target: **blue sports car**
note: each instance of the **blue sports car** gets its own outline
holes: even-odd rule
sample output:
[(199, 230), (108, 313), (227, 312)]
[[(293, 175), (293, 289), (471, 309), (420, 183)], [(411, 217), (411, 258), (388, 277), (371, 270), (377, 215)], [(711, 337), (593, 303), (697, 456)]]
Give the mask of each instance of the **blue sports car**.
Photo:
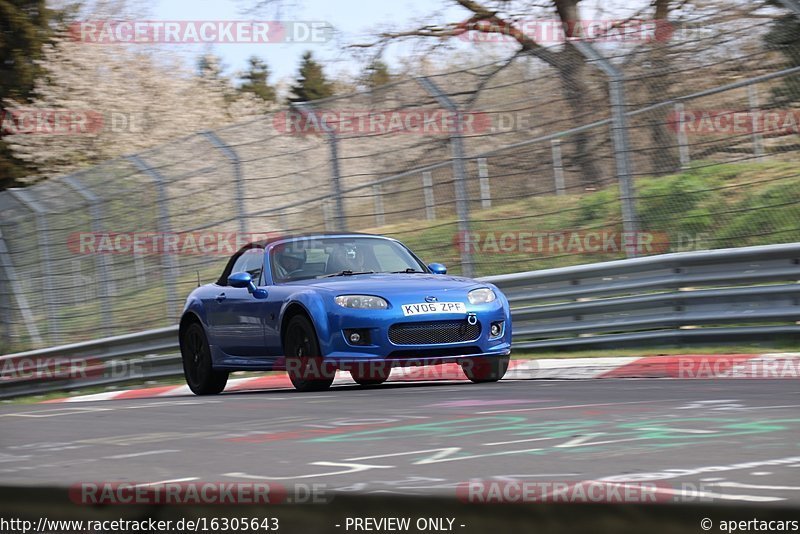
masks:
[(433, 263), (427, 266), (399, 241), (373, 234), (310, 234), (249, 243), (231, 257), (217, 282), (198, 287), (188, 296), (180, 323), (179, 335), (185, 378), (192, 391), (198, 395), (220, 393), (225, 387), (230, 371), (286, 370), (295, 388), (302, 391), (328, 389), (338, 368), (349, 371), (358, 384), (377, 385), (386, 380), (392, 367), (458, 362), (472, 382), (493, 382), (502, 378), (508, 367), (511, 337), (511, 324), (508, 300), (494, 285), (466, 278), (447, 275), (444, 265)]

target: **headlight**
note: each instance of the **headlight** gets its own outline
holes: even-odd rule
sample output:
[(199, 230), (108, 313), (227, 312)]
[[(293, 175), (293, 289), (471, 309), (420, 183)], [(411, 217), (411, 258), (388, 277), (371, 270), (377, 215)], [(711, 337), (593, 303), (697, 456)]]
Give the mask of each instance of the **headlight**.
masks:
[(388, 305), (387, 301), (380, 297), (365, 295), (343, 295), (335, 297), (335, 303), (345, 308), (366, 309), (386, 309)]
[(468, 299), (471, 304), (479, 304), (492, 302), (496, 299), (496, 295), (492, 289), (486, 288), (482, 288), (468, 292)]

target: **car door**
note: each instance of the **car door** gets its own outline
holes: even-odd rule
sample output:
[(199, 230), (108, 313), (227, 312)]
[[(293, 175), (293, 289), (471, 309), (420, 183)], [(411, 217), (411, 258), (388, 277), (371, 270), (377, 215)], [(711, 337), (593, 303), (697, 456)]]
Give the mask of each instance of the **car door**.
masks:
[[(218, 285), (206, 306), (209, 324), (213, 340), (222, 351), (231, 356), (264, 356), (264, 316), (265, 299), (257, 299), (245, 288), (235, 288), (228, 285)], [(256, 285), (260, 285), (263, 271), (264, 249), (254, 248), (245, 251), (235, 262), (231, 270), (231, 274), (238, 272), (248, 272), (253, 278)]]

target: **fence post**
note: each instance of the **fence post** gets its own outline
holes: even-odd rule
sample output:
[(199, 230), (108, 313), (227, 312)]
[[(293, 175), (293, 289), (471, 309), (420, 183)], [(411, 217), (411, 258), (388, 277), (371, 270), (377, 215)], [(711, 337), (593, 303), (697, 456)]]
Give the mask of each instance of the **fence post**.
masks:
[(429, 170), (422, 172), (423, 189), (425, 202), (426, 218), (428, 220), (435, 220), (436, 218), (435, 195), (434, 197), (432, 174)]
[[(98, 286), (102, 288), (100, 296), (101, 322), (103, 330), (109, 335), (113, 326), (113, 308), (111, 301), (113, 295), (112, 282), (109, 272), (110, 255), (95, 252), (95, 267), (100, 282)], [(74, 176), (66, 176), (63, 181), (89, 203), (89, 212), (91, 219), (91, 231), (97, 235), (104, 230), (98, 225), (102, 219), (102, 208), (100, 204), (100, 199), (79, 180)]]
[[(462, 119), (461, 112), (448, 96), (442, 92), (433, 81), (426, 77), (416, 78), (426, 91), (441, 105), (450, 112), (454, 113), (456, 118), (454, 131), (450, 135), (450, 139), (452, 152), (453, 170), (455, 186), (456, 208), (459, 235), (465, 238), (469, 233), (469, 208), (466, 184), (465, 160), (461, 129)], [(473, 277), (473, 261), (469, 247), (460, 247), (461, 269), (462, 276)]]
[[(12, 293), (8, 276), (3, 267), (2, 259), (0, 259), (0, 355), (11, 351), (10, 348), (12, 344), (14, 322), (12, 305), (9, 297)], [(0, 232), (0, 241), (2, 241), (2, 235)]]
[(479, 180), (481, 203), (482, 210), (483, 209), (491, 208), (492, 203), (491, 198), (491, 193), (488, 168), (488, 163), (486, 158), (478, 158), (477, 161)]
[(233, 167), (235, 185), (236, 189), (236, 205), (239, 230), (241, 236), (247, 235), (248, 229), (245, 205), (245, 191), (241, 161), (236, 151), (231, 146), (227, 144), (212, 131), (206, 131), (202, 133), (211, 143), (216, 148), (220, 150), (230, 160)]
[(283, 233), (287, 233), (290, 229), (289, 227), (288, 216), (285, 209), (281, 209), (278, 213), (278, 223)]
[[(1, 228), (0, 229), (0, 266), (3, 270), (8, 287), (20, 311), (22, 319), (34, 346), (38, 347), (42, 346), (43, 342), (29, 304), (24, 294), (21, 290), (20, 283), (18, 278)], [(8, 319), (12, 315), (9, 312)]]
[[(341, 187), (341, 176), (338, 152), (338, 138), (334, 129), (323, 126), (329, 142), (330, 150), (331, 180), (332, 191), (334, 199), (334, 213), (331, 215), (334, 220), (333, 228), (337, 231), (343, 232), (347, 231), (347, 226), (343, 199)], [(304, 116), (312, 116), (314, 123), (322, 125), (322, 121), (318, 119), (312, 106), (307, 102), (301, 102), (299, 103), (293, 103), (291, 106)]]
[(50, 343), (59, 343), (61, 339), (60, 334), (60, 323), (57, 310), (57, 297), (54, 290), (53, 279), (54, 273), (50, 248), (49, 231), (46, 214), (47, 210), (32, 199), (28, 191), (16, 188), (11, 188), (6, 191), (35, 215), (37, 230), (37, 238), (42, 266), (44, 298), (47, 311), (48, 321), (47, 336)]
[(682, 102), (675, 103), (675, 115), (677, 118), (677, 138), (679, 153), (679, 158), (682, 169), (687, 169), (690, 164), (690, 155), (688, 141), (688, 137), (686, 132), (685, 115), (684, 111), (685, 107)]
[(761, 159), (764, 155), (763, 140), (761, 131), (759, 129), (759, 124), (760, 122), (758, 117), (759, 109), (759, 99), (757, 87), (754, 85), (748, 85), (748, 103), (751, 116), (752, 137), (754, 157)]
[[(153, 181), (157, 189), (159, 213), (158, 224), (158, 230), (162, 235), (162, 239), (171, 233), (170, 217), (167, 196), (163, 176), (138, 155), (133, 155), (127, 157), (138, 169), (149, 176)], [(162, 251), (161, 258), (165, 273), (165, 287), (167, 295), (166, 312), (168, 320), (176, 320), (179, 314), (177, 295), (176, 261), (172, 253)]]
[(791, 11), (800, 19), (800, 1), (796, 0), (778, 0), (785, 8)]
[(551, 140), (551, 146), (554, 175), (554, 183), (556, 195), (560, 196), (565, 194), (565, 182), (563, 170), (563, 166), (561, 148), (561, 143), (559, 138), (555, 138)]
[(324, 223), (325, 231), (327, 232), (334, 231), (335, 225), (333, 218), (330, 202), (327, 200), (322, 200), (322, 208)]
[(382, 186), (379, 184), (375, 184), (372, 186), (373, 192), (374, 206), (375, 216), (375, 220), (376, 226), (380, 227), (385, 225), (385, 212), (383, 200), (383, 195)]
[[(611, 117), (616, 167), (619, 184), (624, 232), (630, 236), (635, 235), (638, 230), (638, 224), (635, 206), (635, 196), (630, 159), (630, 145), (628, 137), (626, 101), (624, 93), (624, 77), (621, 72), (586, 41), (572, 41), (572, 43), (588, 60), (596, 62), (601, 71), (609, 78), (609, 91), (611, 103)], [(637, 256), (636, 246), (625, 246), (627, 258)]]

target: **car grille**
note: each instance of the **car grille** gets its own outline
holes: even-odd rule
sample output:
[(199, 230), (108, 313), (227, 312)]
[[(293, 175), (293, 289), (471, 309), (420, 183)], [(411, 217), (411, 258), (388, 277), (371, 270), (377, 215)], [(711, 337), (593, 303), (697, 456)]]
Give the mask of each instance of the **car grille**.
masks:
[(400, 345), (427, 345), (473, 341), (479, 337), (481, 332), (481, 322), (471, 325), (465, 320), (451, 320), (449, 321), (438, 321), (399, 323), (392, 325), (389, 329), (389, 338), (392, 343)]
[(407, 349), (394, 351), (387, 355), (387, 360), (412, 360), (416, 362), (423, 361), (430, 358), (436, 358), (462, 356), (466, 356), (481, 353), (481, 349), (476, 346), (462, 346), (460, 347), (454, 347), (430, 349)]

